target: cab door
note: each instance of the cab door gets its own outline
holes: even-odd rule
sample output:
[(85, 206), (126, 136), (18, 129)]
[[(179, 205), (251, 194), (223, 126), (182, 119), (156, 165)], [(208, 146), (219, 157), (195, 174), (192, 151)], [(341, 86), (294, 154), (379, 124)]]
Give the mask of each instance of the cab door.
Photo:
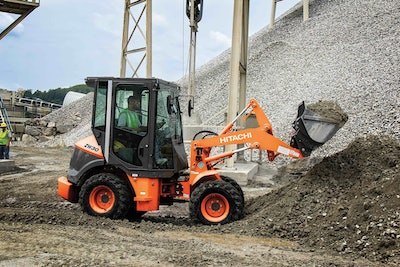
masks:
[(151, 133), (149, 129), (150, 111), (149, 113), (150, 99), (150, 89), (143, 83), (136, 83), (132, 84), (120, 83), (115, 88), (115, 108), (113, 109), (114, 117), (112, 132), (111, 154), (114, 156), (116, 161), (120, 161), (134, 166), (138, 169), (149, 169), (149, 158), (153, 145)]
[[(136, 169), (141, 170), (147, 170), (152, 167), (149, 158), (153, 149), (153, 141), (154, 137), (150, 135), (148, 130), (149, 120), (149, 110), (151, 94), (151, 83), (143, 79), (96, 78), (96, 79), (87, 81), (87, 84), (95, 88), (95, 97), (93, 113), (92, 129), (98, 143), (102, 148), (106, 164), (123, 167), (125, 169), (132, 170)], [(132, 112), (138, 114), (135, 118), (139, 120), (140, 127), (132, 127), (132, 125), (120, 123), (123, 119), (127, 120), (126, 115)], [(135, 99), (139, 106), (134, 110), (129, 110), (128, 99)]]

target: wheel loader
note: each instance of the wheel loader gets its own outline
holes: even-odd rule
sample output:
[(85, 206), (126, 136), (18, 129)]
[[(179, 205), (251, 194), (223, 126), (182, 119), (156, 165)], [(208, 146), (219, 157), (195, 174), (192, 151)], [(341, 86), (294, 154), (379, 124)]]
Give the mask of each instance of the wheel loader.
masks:
[[(255, 99), (251, 99), (245, 109), (219, 133), (203, 131), (195, 135), (190, 145), (190, 159), (188, 163), (183, 140), (181, 114), (179, 103), (180, 88), (175, 84), (154, 78), (143, 79), (137, 78), (88, 77), (85, 82), (94, 89), (94, 96), (92, 122), (92, 135), (76, 143), (66, 176), (58, 177), (58, 195), (73, 203), (79, 203), (83, 211), (91, 215), (117, 219), (138, 217), (149, 211), (159, 210), (160, 205), (170, 205), (176, 202), (189, 202), (190, 218), (207, 225), (230, 223), (243, 217), (244, 198), (242, 189), (234, 179), (220, 175), (216, 166), (220, 162), (245, 149), (261, 149), (267, 151), (268, 160), (272, 161), (281, 154), (294, 158), (301, 158), (310, 154), (312, 150), (326, 142), (339, 128), (331, 122), (326, 122), (305, 107), (304, 102), (299, 108), (299, 113), (293, 125), (295, 132), (292, 137), (290, 145), (275, 137), (269, 120)], [(118, 123), (128, 107), (127, 100), (132, 97), (139, 101), (138, 108), (140, 127), (129, 127)], [(233, 128), (239, 118), (245, 120), (252, 114), (256, 119), (258, 127), (237, 130)], [(215, 154), (213, 149), (231, 144), (243, 144), (242, 148)]]

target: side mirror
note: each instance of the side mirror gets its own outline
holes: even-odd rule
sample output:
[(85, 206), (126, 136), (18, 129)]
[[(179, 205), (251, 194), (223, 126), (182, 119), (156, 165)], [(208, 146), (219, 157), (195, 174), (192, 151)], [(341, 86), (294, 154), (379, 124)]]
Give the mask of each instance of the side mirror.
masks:
[(173, 111), (173, 107), (174, 105), (172, 99), (173, 98), (169, 95), (167, 98), (167, 108), (168, 114), (170, 114), (171, 115)]
[(189, 100), (188, 105), (188, 115), (190, 118), (192, 114), (192, 110), (194, 109), (194, 97), (193, 97)]

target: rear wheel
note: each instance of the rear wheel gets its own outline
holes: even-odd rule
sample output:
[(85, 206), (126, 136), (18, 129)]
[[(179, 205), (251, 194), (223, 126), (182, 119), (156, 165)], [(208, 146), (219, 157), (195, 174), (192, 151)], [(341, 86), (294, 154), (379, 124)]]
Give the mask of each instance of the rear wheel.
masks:
[(243, 207), (240, 194), (231, 184), (225, 181), (215, 180), (217, 181), (208, 181), (201, 184), (192, 192), (190, 203), (190, 214), (191, 218), (199, 221), (204, 224), (210, 225), (217, 224), (224, 224), (232, 222), (239, 219), (243, 211)]
[(83, 185), (80, 191), (79, 198), (79, 202), (83, 211), (84, 211), (91, 215), (105, 217), (115, 219), (121, 219), (125, 217), (132, 204), (132, 193), (124, 181), (120, 178), (112, 174), (106, 173), (100, 173), (89, 178)]

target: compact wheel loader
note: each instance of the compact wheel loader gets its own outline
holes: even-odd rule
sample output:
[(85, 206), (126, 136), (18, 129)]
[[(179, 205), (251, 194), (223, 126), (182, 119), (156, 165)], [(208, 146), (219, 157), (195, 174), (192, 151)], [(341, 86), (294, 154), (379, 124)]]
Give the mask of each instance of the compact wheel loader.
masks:
[[(196, 135), (190, 145), (190, 159), (188, 163), (183, 141), (181, 115), (178, 98), (180, 89), (177, 85), (158, 79), (91, 77), (86, 79), (87, 85), (94, 88), (94, 99), (92, 123), (92, 135), (76, 143), (67, 175), (58, 179), (58, 195), (73, 203), (79, 202), (83, 211), (91, 215), (117, 219), (138, 217), (149, 211), (159, 210), (160, 205), (170, 205), (177, 201), (188, 201), (191, 218), (204, 224), (225, 224), (239, 219), (243, 216), (244, 202), (243, 191), (234, 179), (219, 174), (216, 164), (240, 151), (247, 149), (262, 149), (267, 151), (268, 159), (272, 161), (281, 154), (294, 158), (301, 158), (309, 155), (311, 151), (328, 140), (339, 129), (335, 124), (324, 121), (315, 114), (307, 110), (304, 104), (299, 107), (299, 113), (294, 125), (295, 132), (290, 145), (275, 137), (270, 122), (255, 99), (251, 99), (245, 109), (219, 133), (204, 131)], [(120, 120), (128, 107), (127, 100), (133, 96), (139, 103), (137, 110), (140, 127), (130, 127), (120, 124)], [(252, 114), (256, 118), (258, 127), (234, 130), (234, 124), (240, 118), (246, 119)], [(230, 144), (244, 144), (242, 148), (215, 154), (212, 148), (225, 146)]]

